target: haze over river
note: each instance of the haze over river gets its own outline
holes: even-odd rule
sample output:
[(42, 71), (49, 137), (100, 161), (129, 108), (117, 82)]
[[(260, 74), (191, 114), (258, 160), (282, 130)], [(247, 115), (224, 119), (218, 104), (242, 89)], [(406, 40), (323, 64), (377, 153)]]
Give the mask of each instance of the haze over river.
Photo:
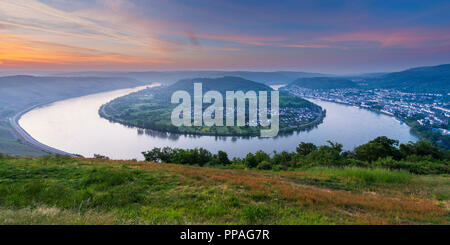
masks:
[(349, 150), (356, 146), (367, 142), (378, 136), (385, 136), (399, 140), (402, 144), (411, 141), (417, 141), (416, 137), (410, 134), (408, 126), (389, 116), (350, 106), (315, 100), (310, 100), (323, 107), (327, 112), (323, 123), (311, 130), (273, 138), (261, 138), (255, 137), (249, 138), (235, 137), (189, 136), (164, 133), (127, 127), (118, 123), (114, 123), (100, 117), (98, 113), (99, 107), (115, 98), (122, 96), (139, 89), (135, 88), (101, 93), (56, 102), (30, 111), (22, 116), (19, 121), (20, 126), (38, 141), (44, 144), (63, 151), (82, 155), (86, 157), (92, 157), (94, 153), (105, 155), (113, 159), (143, 159), (141, 152), (157, 147), (162, 147), (166, 146), (182, 148), (204, 147), (214, 153), (220, 150), (226, 151), (230, 157), (243, 157), (249, 152), (263, 150), (270, 153), (274, 150), (281, 151), (294, 151), (297, 145), (302, 141), (314, 143), (318, 145), (326, 144), (327, 139), (344, 144), (344, 149)]

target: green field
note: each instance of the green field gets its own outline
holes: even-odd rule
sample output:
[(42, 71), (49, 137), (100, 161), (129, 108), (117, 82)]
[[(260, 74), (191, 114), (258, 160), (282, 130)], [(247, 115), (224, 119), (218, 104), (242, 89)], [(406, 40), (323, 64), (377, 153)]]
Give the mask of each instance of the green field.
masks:
[(0, 224), (448, 224), (450, 220), (449, 212), (450, 182), (448, 175), (417, 175), (401, 171), (378, 169), (319, 167), (296, 171), (235, 170), (161, 163), (56, 157), (47, 157), (37, 158), (1, 157), (0, 162)]

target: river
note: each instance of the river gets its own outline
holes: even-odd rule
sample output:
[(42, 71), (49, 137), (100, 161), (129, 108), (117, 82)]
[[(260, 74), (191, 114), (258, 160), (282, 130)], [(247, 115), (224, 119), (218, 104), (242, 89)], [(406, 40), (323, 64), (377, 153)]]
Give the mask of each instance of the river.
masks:
[(66, 152), (82, 155), (86, 157), (92, 157), (94, 153), (104, 155), (114, 159), (143, 159), (141, 152), (157, 147), (162, 147), (166, 146), (184, 148), (204, 147), (214, 153), (220, 150), (227, 151), (230, 157), (243, 157), (246, 153), (263, 150), (269, 153), (275, 151), (294, 151), (297, 145), (302, 141), (314, 143), (318, 145), (326, 144), (327, 140), (338, 142), (344, 145), (344, 149), (349, 150), (378, 136), (387, 136), (404, 143), (418, 139), (409, 132), (409, 127), (392, 117), (351, 106), (315, 100), (310, 100), (327, 110), (326, 116), (322, 124), (311, 130), (273, 138), (265, 138), (253, 137), (249, 138), (235, 137), (189, 136), (164, 133), (128, 127), (101, 118), (98, 114), (99, 107), (115, 98), (125, 95), (142, 88), (142, 87), (130, 89), (124, 89), (101, 93), (55, 102), (32, 110), (24, 114), (19, 120), (19, 124), (28, 134), (41, 143)]

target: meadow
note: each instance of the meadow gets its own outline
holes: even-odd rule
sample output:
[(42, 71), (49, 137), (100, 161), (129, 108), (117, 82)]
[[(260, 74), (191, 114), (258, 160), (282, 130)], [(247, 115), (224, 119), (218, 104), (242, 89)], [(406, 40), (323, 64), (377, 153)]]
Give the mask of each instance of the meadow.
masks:
[(446, 175), (417, 175), (409, 172), (376, 168), (372, 169), (355, 167), (314, 167), (297, 171), (230, 169), (163, 163), (62, 157), (58, 156), (48, 156), (37, 158), (2, 156), (0, 160), (0, 224), (445, 224), (449, 223), (450, 176)]

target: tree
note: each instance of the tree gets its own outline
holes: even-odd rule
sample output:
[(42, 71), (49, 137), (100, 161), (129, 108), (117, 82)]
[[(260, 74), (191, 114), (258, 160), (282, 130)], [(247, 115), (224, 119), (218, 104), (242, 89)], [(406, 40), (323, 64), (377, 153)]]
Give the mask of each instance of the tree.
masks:
[(224, 165), (228, 165), (231, 164), (231, 163), (226, 152), (222, 151), (219, 150), (217, 154), (217, 157), (220, 163)]
[(317, 149), (317, 146), (312, 143), (301, 142), (297, 147), (296, 150), (297, 153), (304, 156), (308, 155), (308, 154)]
[(161, 148), (156, 148), (156, 147), (151, 150), (146, 152), (142, 152), (143, 155), (145, 159), (145, 161), (158, 162), (160, 162), (161, 161), (160, 156), (161, 152)]
[(269, 170), (272, 169), (272, 166), (270, 162), (266, 161), (264, 161), (260, 162), (257, 166), (257, 169), (265, 170)]
[(402, 158), (402, 154), (398, 148), (399, 141), (397, 140), (390, 139), (385, 136), (381, 136), (365, 144), (359, 146), (354, 149), (355, 157), (359, 160), (371, 162), (378, 160), (380, 158), (384, 158), (390, 156), (396, 160), (400, 160)]
[(282, 151), (281, 153), (274, 152), (274, 154), (272, 160), (273, 164), (280, 165), (282, 165), (286, 167), (291, 165), (290, 160), (291, 162), (292, 156), (293, 155), (295, 155), (295, 153), (292, 153), (292, 154), (286, 151)]
[(313, 151), (309, 154), (306, 157), (306, 162), (309, 162), (310, 165), (339, 166), (342, 162), (341, 160), (342, 144), (336, 143), (329, 141), (327, 142), (331, 145), (323, 145), (317, 148), (317, 150)]
[(255, 156), (257, 163), (261, 163), (263, 161), (268, 161), (269, 163), (270, 159), (270, 156), (265, 152), (261, 150), (258, 150), (255, 154)]
[(256, 158), (254, 154), (252, 153), (248, 153), (244, 159), (244, 165), (250, 168), (253, 168), (257, 166), (258, 165), (258, 161), (257, 163)]
[(410, 142), (407, 144), (401, 144), (400, 147), (400, 151), (404, 154), (408, 156), (409, 155), (426, 156), (431, 156), (432, 158), (441, 160), (441, 159), (445, 158), (445, 152), (440, 149), (440, 148), (431, 144), (430, 142), (421, 140), (422, 141), (417, 141), (416, 143)]

